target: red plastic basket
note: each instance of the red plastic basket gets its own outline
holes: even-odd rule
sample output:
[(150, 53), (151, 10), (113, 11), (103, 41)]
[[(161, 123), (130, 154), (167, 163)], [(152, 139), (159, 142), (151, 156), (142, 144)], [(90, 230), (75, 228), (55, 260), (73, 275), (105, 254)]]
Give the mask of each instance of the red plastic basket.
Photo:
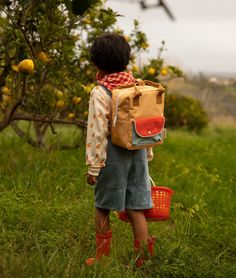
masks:
[[(151, 192), (153, 204), (153, 208), (144, 210), (144, 214), (148, 222), (149, 221), (160, 221), (167, 220), (170, 216), (170, 210), (171, 196), (173, 195), (174, 191), (171, 189), (167, 187), (159, 186), (155, 186), (151, 178), (153, 185), (151, 188)], [(126, 211), (120, 211), (122, 212), (118, 212), (119, 219), (125, 222), (130, 222), (127, 214)]]

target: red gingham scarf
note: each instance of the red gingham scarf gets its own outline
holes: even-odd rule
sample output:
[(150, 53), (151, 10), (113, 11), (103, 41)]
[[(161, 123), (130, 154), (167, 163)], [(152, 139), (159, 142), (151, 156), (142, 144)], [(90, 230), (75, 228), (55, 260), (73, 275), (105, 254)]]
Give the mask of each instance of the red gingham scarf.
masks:
[(112, 90), (117, 87), (121, 85), (123, 85), (130, 84), (135, 82), (135, 80), (131, 72), (117, 72), (119, 73), (114, 73), (103, 76), (102, 76), (98, 73), (97, 72), (96, 78), (99, 84), (100, 84), (106, 87), (107, 89)]

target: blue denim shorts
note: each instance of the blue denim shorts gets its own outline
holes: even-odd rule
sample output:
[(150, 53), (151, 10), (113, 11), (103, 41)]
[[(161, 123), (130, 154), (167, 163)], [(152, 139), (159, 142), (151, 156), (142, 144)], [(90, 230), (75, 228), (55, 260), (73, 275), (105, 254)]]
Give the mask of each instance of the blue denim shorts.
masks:
[(110, 137), (108, 138), (107, 157), (105, 167), (101, 169), (95, 187), (95, 207), (111, 210), (123, 211), (125, 208), (132, 209), (148, 209), (152, 207), (151, 188), (149, 177), (148, 163), (147, 158), (147, 153), (146, 149), (138, 150), (128, 150), (112, 144)]

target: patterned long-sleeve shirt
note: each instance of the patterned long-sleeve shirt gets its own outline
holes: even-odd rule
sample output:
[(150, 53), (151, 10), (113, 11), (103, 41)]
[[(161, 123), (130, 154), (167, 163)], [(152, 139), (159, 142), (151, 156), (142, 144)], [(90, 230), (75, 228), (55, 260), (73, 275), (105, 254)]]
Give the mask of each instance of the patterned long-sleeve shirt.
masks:
[(107, 146), (107, 138), (110, 134), (109, 121), (111, 107), (111, 98), (101, 87), (97, 86), (92, 91), (90, 95), (89, 107), (88, 124), (87, 129), (86, 152), (86, 165), (88, 165), (88, 173), (97, 177), (102, 167), (106, 166), (105, 165)]
[[(110, 126), (111, 104), (111, 98), (102, 87), (98, 86), (92, 90), (90, 96), (89, 107), (88, 124), (87, 128), (86, 151), (86, 164), (88, 167), (88, 173), (94, 176), (98, 176), (100, 171), (105, 165), (107, 154), (107, 149), (108, 139), (107, 139), (110, 134)], [(152, 160), (153, 156), (152, 148), (148, 148), (147, 154), (148, 160)]]

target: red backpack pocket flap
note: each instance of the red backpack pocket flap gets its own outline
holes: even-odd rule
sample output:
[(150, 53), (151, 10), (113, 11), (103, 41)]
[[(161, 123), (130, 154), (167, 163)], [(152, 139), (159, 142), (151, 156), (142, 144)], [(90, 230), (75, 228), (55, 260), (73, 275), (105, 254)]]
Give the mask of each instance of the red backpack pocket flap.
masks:
[(163, 117), (154, 117), (156, 118), (152, 118), (138, 119), (134, 120), (134, 126), (137, 134), (141, 137), (150, 137), (154, 136), (158, 134), (163, 130), (165, 123), (165, 118)]

